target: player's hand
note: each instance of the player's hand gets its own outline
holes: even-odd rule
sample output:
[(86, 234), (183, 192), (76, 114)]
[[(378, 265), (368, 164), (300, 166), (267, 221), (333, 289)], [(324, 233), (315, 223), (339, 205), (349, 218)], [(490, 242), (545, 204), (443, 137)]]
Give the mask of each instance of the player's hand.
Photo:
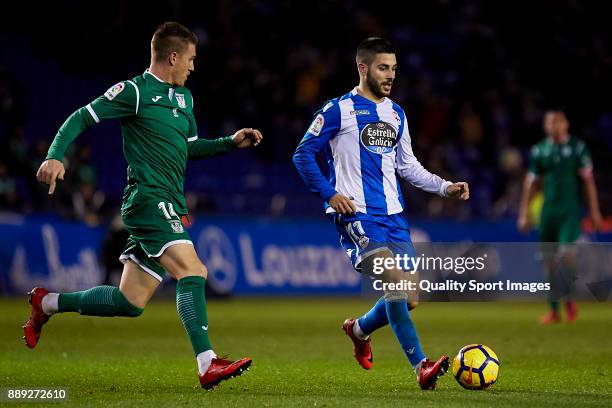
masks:
[(522, 215), (518, 217), (517, 222), (517, 228), (524, 234), (525, 234), (529, 233), (530, 227), (531, 227), (528, 216), (524, 215)]
[(250, 128), (245, 128), (237, 131), (232, 137), (233, 141), (237, 148), (245, 148), (258, 145), (262, 141), (263, 137), (262, 133), (259, 130)]
[(591, 213), (591, 217), (595, 230), (601, 232), (603, 229), (603, 218), (601, 212)]
[(330, 206), (339, 214), (353, 214), (356, 212), (356, 208), (354, 204), (351, 199), (337, 192), (329, 201)]
[(48, 194), (53, 194), (55, 190), (56, 186), (56, 180), (64, 180), (65, 170), (64, 166), (62, 162), (55, 159), (48, 159), (43, 162), (39, 168), (36, 175), (38, 181), (42, 182), (49, 185), (49, 189)]
[(447, 187), (446, 193), (448, 197), (452, 197), (457, 198), (461, 200), (469, 200), (469, 188), (468, 183), (464, 182), (458, 182), (454, 183)]

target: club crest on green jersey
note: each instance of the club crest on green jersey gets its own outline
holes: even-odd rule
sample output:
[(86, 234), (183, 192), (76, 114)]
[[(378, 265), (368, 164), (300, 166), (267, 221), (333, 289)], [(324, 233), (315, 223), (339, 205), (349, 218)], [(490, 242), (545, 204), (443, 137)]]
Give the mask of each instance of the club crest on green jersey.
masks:
[(179, 107), (182, 108), (186, 108), (186, 104), (184, 96), (184, 94), (182, 94), (176, 93), (175, 96)]
[(109, 101), (112, 100), (120, 93), (124, 90), (125, 86), (123, 82), (120, 82), (114, 85), (105, 92), (104, 95)]

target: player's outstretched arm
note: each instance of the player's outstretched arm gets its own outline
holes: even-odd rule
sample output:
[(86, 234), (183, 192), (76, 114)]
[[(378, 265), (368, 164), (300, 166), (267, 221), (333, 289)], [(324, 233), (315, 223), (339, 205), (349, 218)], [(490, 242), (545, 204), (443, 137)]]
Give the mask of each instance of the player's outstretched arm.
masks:
[(87, 107), (83, 107), (76, 111), (63, 123), (55, 137), (50, 147), (46, 158), (40, 166), (36, 175), (38, 181), (49, 185), (49, 194), (53, 194), (55, 191), (57, 180), (64, 180), (65, 169), (62, 160), (66, 150), (72, 141), (85, 130), (90, 127), (96, 122), (89, 112), (87, 112)]
[(463, 182), (454, 184), (428, 171), (419, 161), (414, 154), (412, 148), (410, 135), (408, 130), (407, 121), (404, 114), (404, 128), (398, 146), (396, 157), (396, 164), (397, 174), (414, 186), (424, 191), (436, 194), (443, 197), (456, 197), (466, 201), (469, 197), (469, 191), (467, 183)]
[(230, 151), (236, 148), (246, 148), (256, 146), (263, 140), (263, 135), (258, 129), (246, 128), (238, 131), (230, 136), (214, 139), (198, 139), (196, 135), (193, 140), (188, 140), (188, 159), (193, 160), (203, 159), (221, 155)]
[(45, 160), (41, 165), (36, 176), (38, 180), (49, 185), (49, 195), (55, 191), (57, 180), (63, 180), (65, 170), (62, 162), (65, 152), (72, 141), (87, 129), (103, 120), (138, 115), (138, 87), (131, 81), (125, 81), (115, 85), (89, 104), (77, 110), (69, 116), (59, 129), (50, 147)]

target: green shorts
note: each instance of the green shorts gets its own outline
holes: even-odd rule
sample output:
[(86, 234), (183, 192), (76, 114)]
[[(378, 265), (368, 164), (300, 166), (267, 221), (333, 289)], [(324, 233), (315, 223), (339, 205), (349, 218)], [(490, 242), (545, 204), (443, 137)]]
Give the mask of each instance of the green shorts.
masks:
[(573, 245), (581, 235), (580, 216), (575, 214), (564, 216), (543, 212), (541, 217), (540, 228), (540, 242), (542, 243), (544, 255), (552, 255), (558, 252), (569, 251), (575, 250)]
[(169, 246), (183, 243), (192, 244), (190, 237), (184, 229), (180, 215), (176, 213), (174, 209), (176, 205), (163, 198), (155, 198), (150, 197), (130, 197), (130, 200), (124, 202), (122, 209), (122, 220), (130, 235), (125, 248), (119, 259), (124, 263), (130, 260), (136, 263), (146, 272), (161, 281), (167, 272), (157, 260)]
[(562, 244), (569, 243), (574, 243), (579, 237), (581, 233), (580, 220), (581, 222), (580, 216), (575, 214), (564, 216), (550, 214), (543, 212), (541, 217), (540, 230), (540, 242), (557, 242)]

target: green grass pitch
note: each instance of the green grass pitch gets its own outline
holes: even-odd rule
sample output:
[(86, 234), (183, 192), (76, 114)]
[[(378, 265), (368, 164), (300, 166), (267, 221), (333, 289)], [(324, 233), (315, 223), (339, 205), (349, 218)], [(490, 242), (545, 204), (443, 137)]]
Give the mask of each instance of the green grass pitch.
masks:
[[(213, 392), (202, 391), (197, 381), (195, 361), (172, 300), (154, 300), (140, 318), (96, 318), (69, 314), (54, 316), (46, 328), (36, 350), (27, 349), (23, 343), (21, 326), (29, 311), (25, 299), (0, 299), (0, 387), (63, 387), (69, 389), (69, 400), (53, 406), (86, 406), (93, 407), (138, 406), (222, 407), (226, 406), (347, 407), (385, 406), (422, 407), (510, 407), (541, 406), (570, 407), (609, 406), (612, 399), (612, 309), (609, 303), (582, 303), (578, 323), (539, 327), (536, 319), (545, 309), (543, 304), (517, 303), (424, 303), (412, 312), (426, 354), (434, 358), (444, 353), (451, 356), (463, 345), (477, 342), (487, 344), (497, 352), (501, 362), (500, 376), (497, 383), (487, 391), (466, 391), (448, 374), (440, 379), (436, 392), (421, 391), (390, 329), (385, 327), (373, 336), (374, 368), (368, 372), (360, 368), (352, 356), (352, 346), (339, 327), (345, 317), (358, 315), (368, 309), (369, 303), (359, 299), (337, 298), (295, 298), (291, 299), (240, 299), (209, 302), (209, 325), (215, 351), (237, 357), (249, 355), (255, 360), (252, 369), (241, 377), (224, 382)], [(6, 406), (34, 406), (30, 403), (12, 403)]]

